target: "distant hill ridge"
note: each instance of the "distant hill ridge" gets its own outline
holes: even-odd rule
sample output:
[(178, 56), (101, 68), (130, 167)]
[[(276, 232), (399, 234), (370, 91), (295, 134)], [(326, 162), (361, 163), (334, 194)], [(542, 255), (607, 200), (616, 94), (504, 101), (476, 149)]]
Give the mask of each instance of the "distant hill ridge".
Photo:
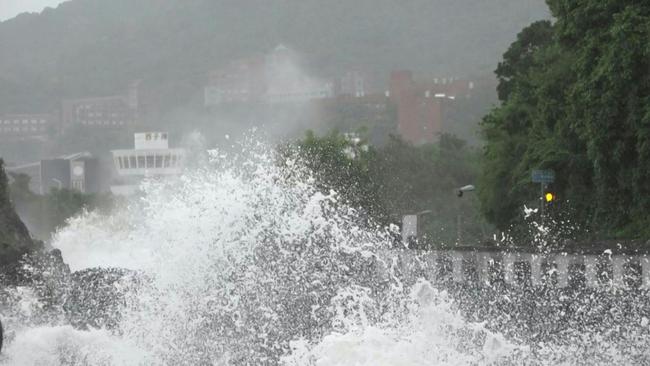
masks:
[(354, 0), (272, 0), (73, 0), (39, 14), (24, 14), (0, 24), (0, 113), (44, 111), (56, 106), (61, 98), (88, 95), (108, 95), (123, 90), (130, 80), (180, 80), (192, 84), (200, 83), (205, 72), (236, 58), (267, 52), (281, 42), (308, 55), (312, 64), (323, 74), (335, 74), (350, 69), (364, 69), (386, 75), (391, 69), (404, 68), (447, 75), (491, 72), (502, 54), (522, 27), (537, 19), (549, 17), (544, 0)]

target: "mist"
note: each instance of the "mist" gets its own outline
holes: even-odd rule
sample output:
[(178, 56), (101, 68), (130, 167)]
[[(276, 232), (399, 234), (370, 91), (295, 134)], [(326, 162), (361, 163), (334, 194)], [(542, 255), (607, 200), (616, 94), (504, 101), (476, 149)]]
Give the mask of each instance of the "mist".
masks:
[(138, 364), (303, 365), (555, 364), (650, 365), (650, 319), (650, 88), (650, 5), (649, 1), (576, 0), (0, 0), (0, 365), (134, 365)]

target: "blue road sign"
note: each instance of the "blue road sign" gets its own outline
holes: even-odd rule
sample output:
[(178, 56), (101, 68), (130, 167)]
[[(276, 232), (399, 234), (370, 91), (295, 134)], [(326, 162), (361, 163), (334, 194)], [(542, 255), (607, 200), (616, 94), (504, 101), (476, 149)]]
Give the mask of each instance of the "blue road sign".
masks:
[(532, 173), (532, 182), (535, 183), (542, 183), (544, 184), (553, 183), (555, 179), (555, 172), (552, 170), (533, 170)]

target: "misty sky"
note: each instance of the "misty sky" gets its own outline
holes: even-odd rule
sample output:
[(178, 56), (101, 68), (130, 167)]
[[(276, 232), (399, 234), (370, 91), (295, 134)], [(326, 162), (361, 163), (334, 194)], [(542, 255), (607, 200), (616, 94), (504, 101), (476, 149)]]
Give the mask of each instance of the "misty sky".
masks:
[(26, 12), (40, 12), (46, 7), (55, 7), (66, 0), (0, 0), (0, 21), (6, 20), (12, 18), (21, 13)]

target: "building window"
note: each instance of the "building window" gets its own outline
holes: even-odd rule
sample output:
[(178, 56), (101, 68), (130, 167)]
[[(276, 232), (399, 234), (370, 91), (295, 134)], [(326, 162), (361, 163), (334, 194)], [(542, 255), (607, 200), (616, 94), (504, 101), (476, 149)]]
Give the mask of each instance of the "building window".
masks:
[(154, 168), (155, 165), (154, 160), (154, 156), (150, 155), (149, 154), (146, 158), (146, 167), (149, 168)]
[(130, 156), (129, 158), (130, 164), (130, 168), (133, 169), (137, 168), (136, 156)]
[(156, 155), (155, 158), (155, 167), (158, 168), (162, 168), (163, 166), (163, 161), (162, 163), (163, 158), (164, 157), (160, 155)]
[(145, 160), (145, 156), (138, 156), (137, 159), (137, 165), (139, 169), (143, 169), (146, 168)]
[(119, 169), (124, 169), (123, 163), (121, 157), (117, 157), (116, 159), (119, 167)]
[(81, 192), (85, 192), (84, 185), (84, 181), (82, 180), (74, 180), (72, 183), (72, 188)]

